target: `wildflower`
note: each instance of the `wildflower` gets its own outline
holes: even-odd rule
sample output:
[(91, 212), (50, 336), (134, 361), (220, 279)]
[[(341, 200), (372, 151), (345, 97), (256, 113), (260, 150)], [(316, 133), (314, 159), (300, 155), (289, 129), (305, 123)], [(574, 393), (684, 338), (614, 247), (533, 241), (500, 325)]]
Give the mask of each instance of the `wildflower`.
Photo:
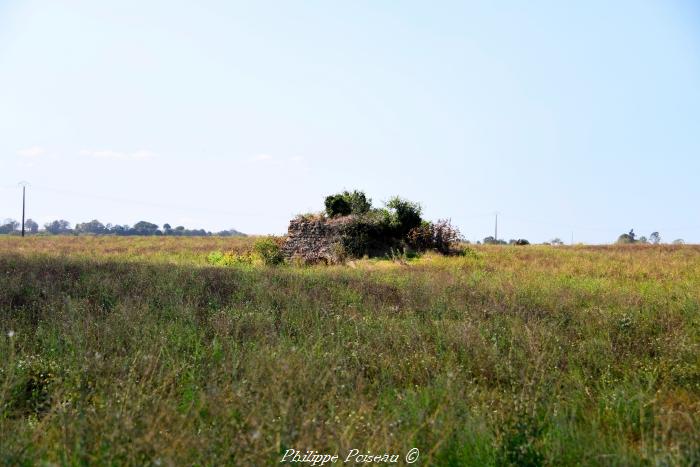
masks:
[(10, 339), (14, 337), (15, 335), (15, 331), (11, 330), (7, 332), (7, 335)]

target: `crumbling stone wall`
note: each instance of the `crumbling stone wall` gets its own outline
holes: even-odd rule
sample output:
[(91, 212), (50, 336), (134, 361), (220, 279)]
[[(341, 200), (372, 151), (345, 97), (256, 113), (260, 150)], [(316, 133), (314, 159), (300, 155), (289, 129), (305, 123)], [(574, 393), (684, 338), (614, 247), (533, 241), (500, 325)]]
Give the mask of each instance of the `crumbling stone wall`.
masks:
[(335, 263), (339, 261), (339, 255), (342, 250), (341, 243), (344, 228), (352, 219), (352, 215), (340, 218), (330, 219), (320, 217), (316, 218), (307, 218), (299, 217), (290, 221), (287, 238), (282, 248), (283, 255), (289, 259), (297, 259), (309, 263), (323, 262), (328, 263)]

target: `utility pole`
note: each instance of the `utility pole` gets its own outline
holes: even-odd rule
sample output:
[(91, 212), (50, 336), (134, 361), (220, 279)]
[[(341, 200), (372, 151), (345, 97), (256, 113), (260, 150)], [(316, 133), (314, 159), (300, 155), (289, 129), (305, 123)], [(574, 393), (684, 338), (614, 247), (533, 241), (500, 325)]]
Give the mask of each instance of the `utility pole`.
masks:
[(572, 230), (571, 235), (571, 244), (573, 247), (574, 243), (574, 235)]
[(25, 211), (26, 191), (26, 187), (28, 183), (24, 181), (23, 181), (18, 184), (22, 187), (22, 223), (21, 236), (24, 237), (25, 235)]

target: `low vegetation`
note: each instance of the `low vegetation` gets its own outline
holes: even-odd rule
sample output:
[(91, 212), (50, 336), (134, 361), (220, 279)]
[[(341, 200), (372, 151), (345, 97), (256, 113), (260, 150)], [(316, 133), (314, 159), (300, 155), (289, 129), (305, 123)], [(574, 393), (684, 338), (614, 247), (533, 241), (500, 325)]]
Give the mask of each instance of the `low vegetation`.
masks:
[(238, 252), (234, 251), (229, 251), (225, 252), (217, 251), (211, 253), (206, 257), (209, 264), (221, 266), (259, 265), (276, 266), (284, 263), (284, 258), (281, 251), (281, 246), (284, 240), (283, 238), (272, 236), (257, 238), (252, 245), (251, 251)]
[[(700, 247), (626, 244), (610, 247), (526, 247), (470, 246), (461, 257), (426, 254), (416, 259), (354, 261), (345, 266), (269, 267), (263, 260), (275, 239), (236, 238), (94, 237), (7, 237), (0, 240), (0, 464), (276, 465), (287, 448), (345, 453), (351, 449), (405, 454), (411, 447), (421, 449), (420, 465), (697, 465), (700, 459)], [(225, 267), (211, 265), (211, 250), (253, 259)]]

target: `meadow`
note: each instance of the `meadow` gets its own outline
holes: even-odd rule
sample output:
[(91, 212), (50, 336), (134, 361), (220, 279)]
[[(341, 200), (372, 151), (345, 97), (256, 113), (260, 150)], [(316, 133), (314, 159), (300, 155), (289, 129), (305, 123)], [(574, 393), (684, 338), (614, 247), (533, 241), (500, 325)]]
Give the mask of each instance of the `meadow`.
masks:
[(362, 260), (334, 266), (210, 265), (206, 257), (213, 251), (250, 252), (253, 238), (77, 237), (2, 237), (0, 245), (0, 461), (5, 464), (118, 465), (277, 465), (288, 449), (344, 454), (354, 449), (375, 454), (406, 454), (412, 447), (421, 450), (417, 465), (694, 465), (700, 464), (700, 246), (637, 245), (600, 247), (472, 246), (461, 257), (428, 254), (416, 259)]

